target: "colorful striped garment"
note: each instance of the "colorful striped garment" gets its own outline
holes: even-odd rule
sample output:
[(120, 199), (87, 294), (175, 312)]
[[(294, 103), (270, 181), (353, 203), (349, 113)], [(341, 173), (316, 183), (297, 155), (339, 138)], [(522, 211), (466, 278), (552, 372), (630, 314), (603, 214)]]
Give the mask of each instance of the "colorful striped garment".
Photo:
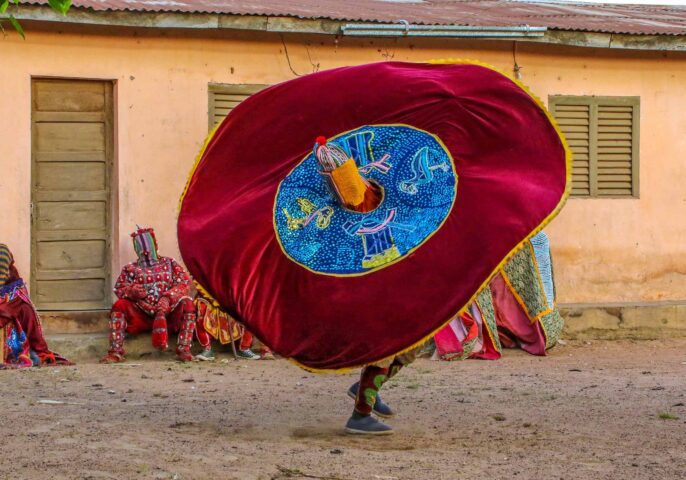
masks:
[(10, 277), (10, 267), (13, 261), (12, 255), (8, 247), (4, 244), (0, 244), (0, 285), (4, 285)]

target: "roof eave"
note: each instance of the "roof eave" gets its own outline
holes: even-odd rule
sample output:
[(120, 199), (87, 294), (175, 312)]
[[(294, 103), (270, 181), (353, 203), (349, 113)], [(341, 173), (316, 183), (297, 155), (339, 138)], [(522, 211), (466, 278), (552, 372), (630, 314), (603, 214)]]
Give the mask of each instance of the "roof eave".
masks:
[[(243, 15), (235, 15), (208, 13), (189, 13), (179, 12), (165, 13), (122, 11), (96, 11), (80, 8), (72, 8), (67, 16), (60, 16), (47, 7), (22, 5), (15, 9), (14, 16), (19, 20), (50, 24), (85, 25), (99, 27), (127, 27), (153, 29), (212, 30), (234, 30), (329, 35), (342, 35), (343, 27), (352, 22), (339, 20), (319, 19), (308, 19), (281, 16)], [(549, 28), (540, 36), (526, 36), (516, 40), (521, 41), (575, 46), (579, 47), (671, 51), (686, 51), (686, 35), (647, 35), (578, 31), (571, 31)], [(490, 37), (486, 35), (478, 38), (496, 40), (513, 40), (512, 37)]]

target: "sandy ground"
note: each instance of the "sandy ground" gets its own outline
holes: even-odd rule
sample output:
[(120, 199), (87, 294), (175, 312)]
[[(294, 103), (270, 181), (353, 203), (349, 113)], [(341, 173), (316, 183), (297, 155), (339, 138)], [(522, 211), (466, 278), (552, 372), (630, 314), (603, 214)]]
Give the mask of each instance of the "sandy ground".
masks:
[[(355, 375), (315, 375), (303, 371), (285, 361), (223, 361), (182, 365), (165, 358), (152, 361), (131, 359), (132, 365), (108, 366), (85, 364), (74, 367), (0, 372), (0, 479), (344, 479), (348, 480), (437, 479), (686, 479), (686, 339), (656, 342), (599, 342), (561, 345), (543, 359), (512, 351), (499, 361), (433, 362), (421, 359), (384, 388), (385, 399), (399, 411), (391, 422), (397, 432), (391, 437), (363, 438), (344, 435), (341, 428), (353, 406), (344, 393)], [(67, 402), (62, 404), (40, 403), (46, 400)]]

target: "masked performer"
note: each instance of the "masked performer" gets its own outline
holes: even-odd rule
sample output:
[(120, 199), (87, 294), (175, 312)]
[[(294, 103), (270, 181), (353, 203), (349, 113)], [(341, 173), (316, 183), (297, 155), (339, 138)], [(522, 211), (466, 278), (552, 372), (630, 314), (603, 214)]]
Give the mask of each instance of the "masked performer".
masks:
[(350, 433), (387, 434), (391, 429), (369, 414), (386, 415), (393, 413), (378, 397), (378, 388), (413, 358), (415, 349), (467, 307), (509, 256), (554, 217), (567, 196), (571, 156), (546, 109), (517, 82), (486, 66), (465, 62), (425, 64), (386, 62), (314, 73), (265, 89), (236, 106), (203, 147), (182, 199), (178, 223), (179, 244), (184, 260), (204, 295), (216, 302), (277, 353), (311, 371), (341, 371), (364, 367), (360, 381), (348, 391), (356, 400), (355, 410), (345, 427)]
[(551, 257), (548, 236), (541, 231), (524, 244), (522, 249), (512, 256), (467, 310), (452, 321), (434, 336), (437, 357), (444, 360), (471, 358), (500, 359), (502, 348), (518, 347), (534, 355), (545, 355), (547, 350), (557, 343), (565, 322), (557, 309)]
[(47, 343), (43, 335), (40, 317), (29, 297), (26, 287), (15, 266), (12, 253), (6, 245), (0, 243), (0, 353), (0, 363), (14, 367), (24, 367), (36, 365), (73, 365), (68, 360), (56, 353), (49, 350)]
[(153, 348), (164, 351), (168, 348), (168, 331), (179, 332), (176, 353), (178, 361), (186, 362), (194, 360), (190, 352), (196, 319), (196, 310), (190, 295), (191, 280), (183, 267), (171, 258), (158, 255), (158, 246), (153, 230), (149, 228), (140, 228), (132, 234), (133, 244), (138, 260), (125, 266), (122, 270), (115, 286), (114, 291), (118, 298), (110, 312), (110, 349), (102, 359), (101, 363), (113, 363), (125, 361), (124, 340), (125, 333), (134, 334), (151, 331)]

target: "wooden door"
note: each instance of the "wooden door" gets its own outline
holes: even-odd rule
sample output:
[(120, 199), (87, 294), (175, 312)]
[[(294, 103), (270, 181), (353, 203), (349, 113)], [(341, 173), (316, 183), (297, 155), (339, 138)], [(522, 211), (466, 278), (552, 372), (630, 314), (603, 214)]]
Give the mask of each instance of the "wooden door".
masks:
[(31, 295), (39, 310), (93, 310), (109, 308), (111, 302), (110, 272), (111, 256), (111, 207), (110, 184), (113, 152), (113, 129), (112, 82), (102, 81), (34, 79), (32, 83), (32, 216)]

